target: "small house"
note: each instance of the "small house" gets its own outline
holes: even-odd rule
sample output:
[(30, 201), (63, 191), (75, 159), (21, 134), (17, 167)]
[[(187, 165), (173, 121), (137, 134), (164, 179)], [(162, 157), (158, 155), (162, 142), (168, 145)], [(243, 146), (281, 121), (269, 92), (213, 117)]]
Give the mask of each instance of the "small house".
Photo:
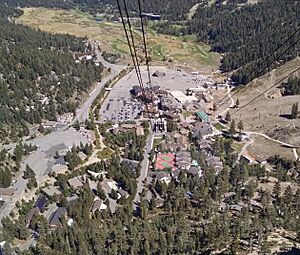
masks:
[(67, 214), (67, 209), (64, 207), (59, 207), (52, 215), (49, 220), (49, 223), (50, 227), (54, 228), (60, 225), (61, 225), (61, 220), (65, 218), (66, 218)]
[(105, 204), (103, 200), (96, 198), (93, 203), (91, 210), (92, 213), (95, 213), (97, 210), (102, 211), (100, 210), (105, 210), (107, 209), (107, 205)]
[(79, 177), (75, 177), (71, 179), (70, 179), (67, 181), (69, 186), (74, 190), (75, 190), (79, 189), (83, 187), (83, 183), (80, 179)]

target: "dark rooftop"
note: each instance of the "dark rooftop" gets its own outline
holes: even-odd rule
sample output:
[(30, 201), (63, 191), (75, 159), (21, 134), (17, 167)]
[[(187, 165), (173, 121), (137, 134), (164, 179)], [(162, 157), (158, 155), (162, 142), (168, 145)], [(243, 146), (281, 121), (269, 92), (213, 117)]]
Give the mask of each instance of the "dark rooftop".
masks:
[(64, 207), (59, 207), (55, 212), (50, 218), (49, 223), (52, 226), (58, 226), (61, 222), (61, 220), (67, 212), (67, 209)]
[(34, 207), (40, 208), (39, 209), (39, 210), (43, 210), (45, 208), (47, 201), (47, 199), (45, 195), (41, 194), (36, 201), (34, 205)]

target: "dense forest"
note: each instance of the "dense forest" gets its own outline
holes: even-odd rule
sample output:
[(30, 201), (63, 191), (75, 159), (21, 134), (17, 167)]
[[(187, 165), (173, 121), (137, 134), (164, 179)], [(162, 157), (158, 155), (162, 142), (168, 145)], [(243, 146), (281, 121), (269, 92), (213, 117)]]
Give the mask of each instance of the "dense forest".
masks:
[[(232, 139), (216, 139), (213, 146), (215, 155), (219, 155), (226, 166), (221, 175), (215, 175), (214, 171), (203, 163), (204, 154), (192, 147), (192, 157), (198, 160), (205, 171), (202, 178), (185, 175), (183, 172), (168, 185), (163, 182), (155, 181), (147, 187), (164, 200), (163, 205), (158, 205), (154, 196), (150, 201), (145, 198), (146, 192), (142, 192), (142, 198), (139, 210), (134, 211), (132, 205), (132, 196), (125, 200), (114, 214), (107, 210), (97, 212), (92, 216), (90, 212), (95, 195), (86, 182), (79, 195), (79, 199), (74, 203), (67, 205), (68, 215), (76, 222), (71, 227), (63, 218), (61, 227), (51, 231), (46, 219), (40, 214), (32, 222), (39, 233), (39, 240), (36, 247), (23, 253), (24, 255), (51, 254), (55, 255), (66, 254), (86, 255), (91, 254), (151, 254), (155, 255), (174, 254), (210, 254), (217, 250), (223, 250), (225, 254), (250, 254), (254, 247), (258, 248), (261, 254), (271, 254), (268, 237), (273, 230), (283, 228), (289, 231), (293, 231), (298, 235), (295, 240), (300, 240), (300, 222), (298, 218), (300, 211), (300, 191), (290, 186), (283, 188), (281, 182), (292, 181), (300, 182), (295, 175), (299, 170), (299, 165), (276, 156), (267, 160), (275, 166), (275, 171), (270, 173), (258, 163), (250, 165), (243, 161), (235, 164), (237, 155), (232, 148)], [(105, 169), (115, 179), (124, 178), (129, 180), (128, 184), (123, 187), (134, 195), (130, 190), (130, 179), (129, 171), (120, 167), (120, 160), (117, 156), (113, 156), (108, 162), (95, 163), (87, 168), (98, 173)], [(24, 240), (29, 234), (22, 230), (26, 230), (24, 218), (29, 209), (21, 207), (19, 211), (20, 217), (15, 223), (7, 218), (2, 222), (5, 227), (4, 234), (9, 241), (16, 237)], [(268, 183), (270, 177), (276, 177), (278, 181), (271, 192), (266, 191), (259, 188), (259, 183)], [(62, 186), (66, 187), (66, 180), (63, 176), (57, 180)], [(59, 204), (66, 204), (62, 197)], [(230, 205), (230, 210), (225, 205)], [(253, 199), (255, 195), (255, 204)]]
[(1, 56), (0, 63), (0, 139), (2, 140), (7, 137), (20, 137), (28, 134), (28, 129), (27, 124), (41, 123), (42, 120), (56, 120), (57, 114), (62, 114), (68, 112), (75, 112), (81, 97), (87, 92), (94, 82), (101, 79), (102, 66), (97, 66), (92, 62), (84, 62), (76, 63), (74, 57), (74, 53), (78, 52), (82, 53), (91, 50), (91, 45), (88, 44), (84, 38), (78, 38), (67, 35), (53, 35), (9, 22), (5, 17), (10, 16), (19, 15), (21, 11), (15, 11), (2, 5), (0, 13), (3, 18), (0, 18), (0, 52)]
[[(254, 5), (247, 5), (240, 7), (234, 2), (226, 5), (220, 4), (216, 4), (209, 7), (201, 6), (195, 15), (188, 28), (190, 33), (196, 33), (199, 39), (210, 44), (213, 51), (223, 53), (221, 69), (226, 72), (236, 70), (233, 77), (236, 82), (245, 84), (256, 77), (267, 71), (267, 65), (271, 63), (276, 57), (270, 60), (262, 66), (259, 65), (263, 59), (276, 49), (290, 36), (294, 33), (299, 26), (300, 9), (298, 1), (287, 1), (275, 0), (273, 1), (262, 1)], [(277, 55), (283, 54), (275, 63), (283, 63), (295, 57), (299, 51), (300, 45), (299, 41), (300, 33), (297, 33), (295, 39), (288, 42)], [(298, 39), (298, 43), (285, 53), (284, 51)]]

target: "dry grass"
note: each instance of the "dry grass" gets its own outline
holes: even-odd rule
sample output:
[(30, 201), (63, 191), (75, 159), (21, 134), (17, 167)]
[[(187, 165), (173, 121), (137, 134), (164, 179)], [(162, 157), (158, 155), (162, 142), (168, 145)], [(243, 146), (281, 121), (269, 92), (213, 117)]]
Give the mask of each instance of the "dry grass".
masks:
[(291, 148), (287, 148), (275, 142), (269, 140), (261, 136), (255, 135), (251, 136), (254, 138), (255, 142), (248, 146), (247, 150), (249, 155), (253, 158), (261, 158), (266, 159), (270, 157), (271, 156), (279, 155), (287, 159), (294, 160), (295, 160), (295, 158)]
[[(279, 88), (275, 88), (267, 93), (262, 95), (252, 103), (232, 116), (237, 122), (242, 119), (246, 131), (252, 131), (264, 133), (279, 140), (296, 145), (300, 145), (300, 140), (299, 136), (300, 132), (300, 119), (293, 120), (283, 116), (288, 116), (291, 112), (292, 104), (300, 101), (300, 96), (288, 96), (282, 97)], [(296, 59), (271, 72), (255, 80), (240, 90), (234, 97), (235, 102), (238, 97), (239, 99), (241, 107), (246, 104), (251, 100), (273, 85), (282, 78), (300, 66), (300, 59)], [(230, 113), (234, 113), (237, 109), (233, 109)]]
[[(33, 8), (24, 8), (24, 14), (17, 21), (29, 26), (53, 33), (64, 33), (100, 41), (103, 50), (117, 52), (128, 56), (129, 52), (121, 24), (117, 23), (101, 22), (96, 22), (91, 15), (77, 11), (68, 11), (57, 9)], [(153, 31), (147, 28), (147, 37), (152, 60), (157, 64), (165, 64), (165, 59), (172, 59), (173, 63), (191, 67), (193, 69), (209, 71), (216, 70), (219, 64), (219, 54), (209, 52), (209, 46), (201, 43), (196, 43), (194, 37), (177, 37), (162, 35), (158, 35)], [(142, 40), (140, 31), (137, 28), (134, 32), (136, 43), (140, 53), (142, 53)], [(129, 61), (129, 57), (125, 60)]]

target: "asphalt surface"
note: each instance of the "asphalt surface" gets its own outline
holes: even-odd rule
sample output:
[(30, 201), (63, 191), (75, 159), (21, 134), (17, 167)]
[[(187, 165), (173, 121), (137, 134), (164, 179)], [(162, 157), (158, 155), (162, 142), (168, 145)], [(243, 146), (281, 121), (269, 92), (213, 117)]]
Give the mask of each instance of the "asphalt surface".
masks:
[(133, 208), (136, 209), (140, 201), (140, 194), (142, 191), (145, 185), (144, 186), (144, 182), (146, 178), (148, 173), (149, 163), (149, 154), (151, 151), (153, 144), (154, 138), (154, 134), (152, 131), (147, 138), (145, 151), (144, 154), (144, 158), (142, 162), (141, 167), (140, 175), (137, 180), (137, 192), (135, 197), (133, 201)]
[[(104, 122), (109, 120), (113, 122), (119, 122), (133, 120), (138, 116), (143, 108), (142, 104), (136, 100), (133, 100), (130, 91), (133, 86), (139, 85), (135, 71), (133, 70), (116, 83), (103, 103), (100, 112), (100, 122)], [(201, 85), (207, 79), (200, 75), (194, 75), (181, 71), (160, 66), (152, 66), (150, 70), (151, 75), (158, 70), (165, 73), (167, 75), (160, 77), (155, 77), (151, 76), (151, 82), (152, 86), (159, 86), (165, 90), (177, 90), (185, 92), (187, 88)], [(140, 68), (144, 86), (148, 87), (148, 74), (145, 66), (141, 66)]]
[(108, 62), (103, 59), (99, 50), (96, 50), (97, 57), (95, 62), (101, 62), (106, 68), (110, 68), (110, 74), (102, 79), (101, 82), (97, 82), (95, 89), (89, 94), (89, 97), (85, 102), (76, 112), (75, 122), (77, 120), (81, 123), (82, 123), (87, 119), (89, 119), (89, 110), (93, 102), (101, 91), (107, 81), (111, 80), (117, 76), (122, 70), (126, 68), (125, 66), (115, 65)]
[[(68, 148), (81, 143), (85, 144), (89, 141), (87, 138), (72, 128), (67, 128), (63, 127), (45, 136), (40, 136), (27, 142), (37, 145), (38, 149), (30, 154), (21, 164), (20, 174), (16, 177), (16, 181), (13, 185), (16, 189), (16, 191), (12, 197), (0, 196), (6, 202), (0, 211), (0, 226), (1, 224), (1, 220), (8, 215), (14, 208), (17, 201), (23, 199), (21, 198), (29, 199), (31, 194), (25, 193), (27, 181), (23, 179), (22, 176), (27, 164), (32, 168), (36, 175), (36, 180), (41, 187), (46, 181), (54, 163), (52, 154), (56, 152), (56, 149), (61, 149), (61, 146)], [(97, 50), (97, 61), (101, 62), (107, 68), (111, 69), (109, 76), (105, 77), (101, 82), (97, 83), (96, 88), (91, 92), (89, 97), (84, 104), (80, 107), (76, 113), (75, 121), (76, 119), (83, 123), (89, 116), (89, 110), (91, 105), (107, 81), (113, 78), (123, 70), (124, 66), (113, 65), (109, 63), (102, 58), (101, 53)], [(13, 150), (15, 143), (10, 146), (6, 148)]]

